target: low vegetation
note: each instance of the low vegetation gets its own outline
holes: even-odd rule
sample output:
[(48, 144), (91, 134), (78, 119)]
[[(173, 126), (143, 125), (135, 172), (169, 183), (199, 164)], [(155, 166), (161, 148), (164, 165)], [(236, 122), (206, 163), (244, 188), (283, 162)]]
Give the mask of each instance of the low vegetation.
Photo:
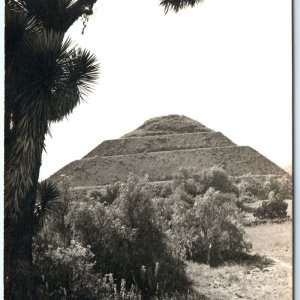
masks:
[(287, 209), (288, 205), (284, 200), (276, 198), (272, 198), (272, 199), (268, 201), (264, 201), (261, 206), (256, 209), (253, 214), (253, 216), (258, 218), (261, 219), (272, 219), (283, 218), (287, 217)]
[[(189, 170), (181, 169), (174, 177), (173, 181), (164, 185), (150, 183), (148, 177), (140, 178), (130, 175), (127, 182), (116, 182), (108, 185), (104, 191), (93, 191), (89, 194), (72, 196), (67, 187), (62, 190), (59, 203), (55, 201), (51, 203), (51, 214), (44, 226), (40, 226), (35, 236), (34, 251), (36, 299), (181, 299), (184, 295), (189, 299), (202, 299), (201, 290), (193, 291), (192, 283), (186, 271), (186, 264), (200, 263), (212, 267), (217, 267), (230, 262), (240, 262), (247, 258), (251, 246), (243, 226), (245, 208), (255, 200), (259, 192), (258, 183), (243, 178), (238, 181), (228, 176), (224, 170), (217, 166), (193, 175)], [(264, 188), (264, 195), (268, 192), (271, 198), (263, 207), (268, 207), (268, 211), (275, 211), (274, 202), (279, 203), (287, 192), (285, 179), (268, 179), (259, 185)], [(260, 214), (258, 218), (270, 218), (269, 214)], [(286, 209), (282, 205), (281, 210), (286, 213)], [(56, 204), (58, 209), (54, 215)], [(253, 214), (258, 214), (259, 208)]]

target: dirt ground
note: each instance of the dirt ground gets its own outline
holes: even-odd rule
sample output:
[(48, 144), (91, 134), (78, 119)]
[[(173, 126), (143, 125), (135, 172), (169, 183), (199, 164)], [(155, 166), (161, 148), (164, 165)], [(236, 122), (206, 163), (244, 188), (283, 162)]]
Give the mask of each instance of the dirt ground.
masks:
[(272, 224), (270, 223), (246, 228), (248, 238), (252, 243), (252, 248), (251, 255), (259, 254), (260, 259), (256, 261), (241, 264), (233, 263), (216, 268), (211, 268), (207, 265), (187, 262), (187, 272), (194, 285), (195, 290), (211, 299), (217, 300), (226, 299), (258, 299), (271, 300), (275, 299), (286, 300), (292, 299), (292, 221), (280, 224)]

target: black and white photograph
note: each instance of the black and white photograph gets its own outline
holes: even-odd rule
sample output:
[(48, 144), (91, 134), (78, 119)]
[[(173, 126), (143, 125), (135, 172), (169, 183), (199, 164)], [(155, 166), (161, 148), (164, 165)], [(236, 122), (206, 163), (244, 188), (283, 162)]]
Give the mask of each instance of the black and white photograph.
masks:
[(294, 293), (293, 274), (294, 270), (293, 231), (294, 227), (293, 102), (293, 1), (261, 0), (4, 0), (4, 76), (3, 147), (4, 151), (3, 254), (3, 299), (8, 300), (232, 300), (236, 299), (265, 300), (292, 300)]

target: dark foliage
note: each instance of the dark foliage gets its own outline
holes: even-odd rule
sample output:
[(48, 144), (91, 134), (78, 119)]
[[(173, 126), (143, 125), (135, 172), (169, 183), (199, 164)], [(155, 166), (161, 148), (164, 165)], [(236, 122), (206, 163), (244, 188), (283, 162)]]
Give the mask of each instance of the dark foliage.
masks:
[(59, 216), (59, 212), (62, 208), (62, 204), (60, 200), (61, 193), (57, 187), (51, 182), (46, 180), (39, 183), (37, 189), (37, 193), (35, 205), (34, 214), (36, 230), (40, 229), (46, 223)]
[(264, 183), (264, 188), (268, 197), (280, 199), (284, 200), (285, 199), (290, 199), (293, 197), (292, 192), (292, 181), (290, 176), (289, 175), (285, 175), (280, 177), (270, 176), (267, 177)]
[(213, 188), (218, 191), (225, 193), (233, 193), (237, 196), (239, 195), (239, 191), (232, 178), (227, 174), (225, 170), (217, 166), (214, 166), (208, 169), (204, 169), (198, 174), (193, 174), (191, 170), (185, 169), (180, 169), (179, 172), (174, 175), (173, 184), (173, 191), (178, 187), (193, 197), (197, 195), (204, 195), (209, 188)]
[(287, 215), (287, 210), (288, 204), (283, 200), (276, 197), (268, 201), (264, 201), (261, 206), (257, 208), (255, 212), (253, 213), (254, 217), (256, 217), (260, 219), (268, 219), (285, 218)]
[(259, 199), (267, 199), (268, 195), (268, 194), (264, 185), (263, 179), (259, 178), (255, 178), (254, 176), (248, 175), (244, 175), (246, 176), (239, 177), (237, 181), (237, 186), (241, 197), (253, 197)]
[(170, 251), (164, 240), (164, 235), (156, 224), (155, 215), (149, 196), (149, 187), (146, 182), (140, 181), (133, 177), (130, 177), (127, 182), (121, 186), (119, 197), (109, 206), (105, 206), (97, 201), (85, 201), (73, 207), (70, 217), (73, 221), (73, 229), (79, 236), (82, 240), (84, 245), (91, 245), (91, 250), (95, 255), (96, 264), (95, 267), (100, 273), (113, 273), (117, 284), (120, 286), (121, 279), (125, 279), (128, 285), (135, 284), (143, 295), (153, 295), (157, 293), (186, 289), (188, 286), (184, 271), (182, 262), (170, 255)]
[(162, 0), (160, 4), (164, 7), (166, 13), (171, 9), (177, 12), (181, 9), (190, 6), (192, 7), (199, 3), (200, 3), (204, 0)]
[(95, 191), (91, 192), (90, 197), (91, 199), (95, 199), (101, 203), (102, 203), (105, 205), (109, 205), (113, 203), (119, 196), (120, 194), (120, 190), (121, 184), (120, 182), (117, 182), (110, 184), (105, 187), (105, 191), (103, 192)]
[(211, 167), (213, 168), (203, 170), (200, 174), (196, 177), (199, 182), (201, 186), (201, 194), (204, 194), (209, 188), (213, 188), (218, 191), (225, 193), (234, 193), (237, 197), (239, 194), (238, 188), (235, 185), (233, 179), (227, 174), (225, 170), (217, 166)]

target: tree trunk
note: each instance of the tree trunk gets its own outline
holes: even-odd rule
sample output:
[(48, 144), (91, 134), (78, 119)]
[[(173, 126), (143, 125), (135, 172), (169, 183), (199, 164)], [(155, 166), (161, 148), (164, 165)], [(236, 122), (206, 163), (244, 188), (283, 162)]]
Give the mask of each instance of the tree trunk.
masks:
[[(34, 211), (39, 172), (44, 141), (48, 123), (44, 122), (42, 130), (44, 134), (38, 138), (35, 137), (36, 144), (34, 149), (30, 149), (33, 153), (34, 160), (30, 174), (32, 184), (22, 198), (18, 199), (19, 203), (19, 210), (18, 214), (9, 210), (5, 210), (4, 231), (4, 240), (5, 262), (4, 261), (5, 288), (4, 295), (6, 300), (16, 300), (21, 299), (28, 300), (35, 299), (32, 295), (33, 291), (32, 246), (32, 241), (34, 229)], [(5, 201), (8, 201), (10, 196), (9, 189), (19, 187), (15, 186), (12, 187), (11, 181), (6, 178)], [(22, 170), (19, 164), (11, 165), (9, 170), (16, 169)], [(5, 167), (5, 177), (11, 176), (6, 165)], [(6, 147), (5, 151), (9, 151)]]
[(8, 273), (8, 283), (9, 293), (5, 294), (10, 296), (5, 299), (32, 299), (32, 252), (32, 223), (29, 217), (26, 221), (25, 215), (22, 214), (22, 216), (16, 220), (10, 220), (6, 238), (8, 241), (8, 245), (7, 249), (9, 258), (8, 264), (9, 268)]
[(22, 199), (22, 204), (20, 208), (21, 212), (17, 218), (14, 218), (10, 216), (5, 219), (5, 241), (6, 267), (9, 267), (6, 271), (6, 288), (5, 299), (10, 299), (14, 300), (21, 299), (32, 299), (33, 286), (32, 251), (32, 241), (34, 229), (34, 221), (33, 216), (39, 172), (40, 162), (36, 162), (38, 166), (34, 175), (35, 179), (35, 183), (29, 191), (24, 199)]

